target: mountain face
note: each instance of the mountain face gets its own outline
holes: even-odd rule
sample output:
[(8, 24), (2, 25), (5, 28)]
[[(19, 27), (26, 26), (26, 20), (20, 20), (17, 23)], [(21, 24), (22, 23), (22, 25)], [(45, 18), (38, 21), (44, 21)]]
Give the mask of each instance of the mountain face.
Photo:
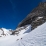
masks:
[[(17, 30), (21, 31), (19, 33), (17, 36), (15, 32), (15, 35), (7, 35), (5, 36), (3, 35), (3, 37), (0, 37), (0, 46), (17, 46), (18, 43), (18, 46), (20, 46), (19, 43), (17, 41), (22, 40), (23, 37), (29, 33), (31, 29), (31, 25), (26, 25), (25, 30), (24, 27), (21, 27), (15, 30)], [(9, 32), (8, 32), (9, 30), (6, 29), (4, 30), (4, 28), (3, 28), (4, 33), (6, 31), (7, 33), (6, 34), (8, 33), (9, 34)], [(23, 28), (22, 30), (19, 30), (20, 28)], [(23, 46), (22, 44), (21, 46)], [(1, 30), (2, 31), (2, 30)], [(4, 34), (5, 34), (5, 33)]]
[(15, 45), (18, 46), (46, 46), (46, 22), (44, 23), (43, 24), (39, 26), (28, 34), (18, 41), (17, 42)]
[[(5, 29), (5, 28), (0, 28), (0, 46), (46, 46), (46, 2), (45, 3), (41, 3), (38, 5), (38, 7), (35, 8), (29, 15), (27, 15), (27, 17), (23, 21), (19, 23), (18, 27), (15, 30), (12, 30), (12, 29)], [(39, 26), (40, 25), (40, 26)], [(37, 28), (36, 27), (37, 27)], [(36, 28), (36, 29), (35, 29)]]
[[(32, 11), (30, 14), (28, 14), (26, 18), (19, 23), (17, 29), (16, 28), (13, 32), (12, 30), (9, 31), (11, 35), (18, 35), (21, 31), (21, 30), (25, 29), (28, 25), (31, 25), (31, 30), (35, 29), (36, 27), (44, 23), (45, 21), (46, 23), (46, 2), (42, 3), (41, 3), (33, 10)], [(4, 32), (6, 31), (3, 31), (3, 29), (0, 30), (2, 31), (1, 34), (3, 32), (3, 36), (5, 33), (6, 35), (8, 34)]]
[(18, 24), (18, 27), (21, 27), (26, 25), (31, 24), (32, 28), (32, 30), (38, 26), (44, 23), (45, 21), (46, 23), (46, 2), (42, 3), (40, 3), (31, 13), (27, 15), (27, 17)]
[(17, 36), (24, 33), (29, 33), (31, 30), (31, 25), (25, 25), (24, 27), (20, 27), (15, 30), (3, 28), (0, 28), (0, 37), (12, 36), (13, 34), (13, 36), (16, 35)]
[(12, 34), (12, 30), (10, 29), (0, 28), (0, 37), (7, 36)]
[(16, 35), (12, 35), (4, 37), (0, 37), (0, 46), (46, 46), (46, 21), (45, 23), (37, 27), (37, 28), (30, 32), (31, 28), (31, 26), (29, 24), (28, 27), (24, 28), (26, 29), (21, 30), (21, 31), (18, 36)]
[(27, 27), (29, 26), (30, 30), (30, 31), (28, 31), (29, 33), (31, 30), (31, 25), (25, 25), (26, 26), (15, 28), (17, 29), (13, 31), (12, 34), (13, 35), (17, 35), (22, 31), (25, 29), (26, 31), (26, 27), (28, 29)]

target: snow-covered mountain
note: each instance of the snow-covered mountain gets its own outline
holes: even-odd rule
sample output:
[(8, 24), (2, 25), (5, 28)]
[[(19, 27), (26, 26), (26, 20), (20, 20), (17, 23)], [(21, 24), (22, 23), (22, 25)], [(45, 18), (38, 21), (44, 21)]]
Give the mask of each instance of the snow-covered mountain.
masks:
[[(12, 35), (17, 35), (30, 32), (31, 30), (31, 25), (25, 25), (24, 27), (20, 27), (15, 30), (3, 28), (0, 28), (0, 37), (2, 37)], [(30, 30), (28, 32), (27, 30), (30, 28)]]
[[(31, 31), (31, 25), (26, 25), (26, 28), (22, 29), (17, 36), (16, 33), (14, 35), (7, 35), (7, 36), (0, 37), (0, 46), (13, 46), (14, 43), (21, 39)], [(5, 34), (8, 34), (9, 31), (10, 31), (5, 29), (4, 33), (5, 32)], [(23, 28), (23, 27), (20, 27), (20, 28)], [(14, 46), (16, 46), (15, 44)], [(4, 29), (4, 28), (3, 28)], [(16, 29), (17, 30), (17, 29)]]
[(0, 29), (0, 37), (5, 36), (11, 35), (12, 33), (11, 29), (1, 28)]
[[(30, 25), (26, 25), (21, 27), (15, 28), (17, 29), (13, 31), (12, 34), (12, 35), (16, 35), (20, 34), (21, 31), (21, 34), (25, 32), (25, 31), (29, 29), (28, 28), (29, 26), (31, 32), (31, 25), (29, 24)], [(29, 32), (29, 31), (28, 30), (28, 32)]]
[(46, 1), (45, 3), (41, 3), (38, 5), (39, 6), (35, 8), (23, 21), (19, 23), (16, 29), (14, 30), (10, 29), (0, 28), (0, 46), (46, 46)]
[[(30, 29), (31, 25), (27, 25), (29, 26), (25, 28), (26, 29), (21, 30), (20, 34), (18, 36), (16, 35), (11, 35), (4, 37), (0, 37), (0, 46), (46, 46), (46, 21), (45, 23), (37, 27), (37, 28), (30, 32), (31, 28)], [(29, 31), (29, 32), (28, 33), (28, 31)]]
[[(21, 39), (18, 41), (17, 41), (15, 45), (18, 46), (46, 46), (46, 21), (45, 23), (39, 26), (35, 29), (29, 33)], [(14, 45), (13, 44), (13, 46), (14, 46)]]

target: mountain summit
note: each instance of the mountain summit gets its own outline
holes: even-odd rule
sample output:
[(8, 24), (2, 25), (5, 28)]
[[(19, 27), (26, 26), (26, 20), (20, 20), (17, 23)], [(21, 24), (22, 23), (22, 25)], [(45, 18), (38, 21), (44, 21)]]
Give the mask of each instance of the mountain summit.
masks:
[(27, 17), (18, 24), (18, 27), (21, 27), (25, 25), (31, 24), (32, 28), (33, 29), (42, 24), (45, 22), (46, 22), (46, 2), (43, 2), (39, 4), (31, 13), (27, 15)]

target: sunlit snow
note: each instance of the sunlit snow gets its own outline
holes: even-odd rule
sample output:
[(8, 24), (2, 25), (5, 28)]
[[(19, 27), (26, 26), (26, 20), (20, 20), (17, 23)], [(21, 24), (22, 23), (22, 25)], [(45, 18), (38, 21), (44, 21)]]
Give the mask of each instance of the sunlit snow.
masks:
[(16, 35), (9, 35), (4, 37), (0, 37), (0, 46), (46, 46), (46, 21), (45, 23), (39, 26), (35, 29), (31, 31), (31, 25), (28, 25), (25, 29), (21, 30), (21, 31), (18, 36)]

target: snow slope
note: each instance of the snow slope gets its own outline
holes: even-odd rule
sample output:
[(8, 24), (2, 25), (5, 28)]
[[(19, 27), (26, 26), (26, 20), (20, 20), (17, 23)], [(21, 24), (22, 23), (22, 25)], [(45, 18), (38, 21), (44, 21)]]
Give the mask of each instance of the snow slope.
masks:
[[(14, 44), (23, 37), (28, 34), (29, 31), (30, 33), (31, 29), (31, 25), (27, 26), (25, 29), (21, 30), (21, 32), (17, 35), (19, 36), (15, 35), (9, 35), (4, 37), (0, 37), (0, 46), (13, 46), (13, 44)], [(4, 32), (7, 34), (8, 33), (6, 29), (5, 30)], [(27, 31), (28, 31), (28, 32), (27, 33)]]
[(31, 30), (31, 25), (27, 25), (27, 27), (25, 29), (21, 30), (19, 34), (29, 33)]
[[(31, 28), (30, 27), (29, 25), (28, 28), (26, 28), (25, 32), (21, 34), (21, 32), (19, 36), (13, 35), (11, 36), (2, 37), (0, 38), (0, 46), (46, 46), (46, 22), (43, 24), (39, 26), (35, 29), (33, 31), (29, 32), (28, 31), (30, 31)], [(24, 30), (23, 31), (24, 31)], [(25, 33), (26, 32), (26, 33)], [(28, 32), (28, 33), (27, 32)]]
[[(16, 46), (46, 46), (46, 23), (42, 24), (41, 26), (39, 26), (31, 32), (18, 41), (16, 45), (15, 43)], [(14, 46), (14, 45), (13, 45), (13, 46)]]

